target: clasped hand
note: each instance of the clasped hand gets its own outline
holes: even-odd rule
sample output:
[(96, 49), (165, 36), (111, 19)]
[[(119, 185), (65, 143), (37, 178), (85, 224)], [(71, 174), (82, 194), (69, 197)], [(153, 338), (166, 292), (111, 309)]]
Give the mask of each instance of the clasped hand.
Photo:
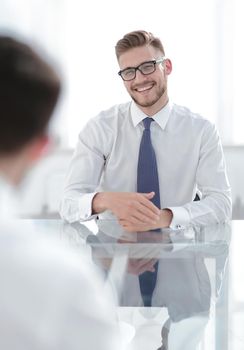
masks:
[(125, 230), (131, 232), (146, 231), (158, 228), (169, 226), (172, 218), (172, 214), (170, 210), (161, 210), (154, 205), (151, 200), (155, 194), (154, 192), (146, 193), (122, 192), (101, 192), (96, 195), (93, 200), (93, 210), (96, 214), (109, 209), (117, 218), (119, 222)]

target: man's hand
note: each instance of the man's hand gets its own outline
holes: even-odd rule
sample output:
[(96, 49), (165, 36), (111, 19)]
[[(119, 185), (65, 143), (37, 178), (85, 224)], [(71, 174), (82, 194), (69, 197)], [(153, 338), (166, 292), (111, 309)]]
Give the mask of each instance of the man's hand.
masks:
[(117, 192), (102, 192), (95, 195), (92, 205), (93, 213), (100, 213), (106, 210), (110, 210), (117, 217), (119, 221), (125, 222), (127, 224), (129, 223), (134, 226), (141, 225), (157, 225), (160, 218), (161, 210), (156, 207), (150, 200), (154, 196), (154, 192), (146, 193)]
[(169, 227), (171, 223), (173, 216), (171, 210), (167, 209), (162, 209), (160, 215), (160, 220), (155, 223), (150, 225), (145, 223), (141, 222), (138, 224), (133, 223), (133, 222), (128, 219), (120, 219), (119, 222), (124, 229), (125, 230), (131, 232), (139, 232), (148, 231), (161, 228)]

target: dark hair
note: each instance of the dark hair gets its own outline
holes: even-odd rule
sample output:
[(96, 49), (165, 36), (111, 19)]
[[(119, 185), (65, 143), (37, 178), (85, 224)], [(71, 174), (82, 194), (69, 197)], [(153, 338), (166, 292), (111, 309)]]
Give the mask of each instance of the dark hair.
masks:
[(120, 56), (120, 55), (124, 53), (133, 48), (138, 47), (150, 45), (158, 49), (162, 52), (163, 55), (165, 55), (164, 49), (160, 39), (154, 36), (152, 33), (141, 30), (137, 30), (139, 31), (134, 31), (126, 34), (123, 38), (118, 41), (115, 47), (115, 49), (116, 55), (118, 60)]
[(34, 138), (44, 134), (60, 93), (60, 81), (57, 75), (50, 65), (35, 52), (30, 46), (11, 37), (0, 35), (0, 153), (10, 153), (18, 150)]

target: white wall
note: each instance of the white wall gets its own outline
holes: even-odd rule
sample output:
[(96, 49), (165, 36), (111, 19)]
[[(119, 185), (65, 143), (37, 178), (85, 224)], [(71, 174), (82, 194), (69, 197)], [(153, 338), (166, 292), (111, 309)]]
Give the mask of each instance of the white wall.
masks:
[(173, 71), (169, 80), (170, 98), (176, 103), (185, 105), (216, 123), (223, 142), (230, 144), (244, 144), (242, 131), (244, 122), (242, 115), (243, 106), (242, 89), (244, 77), (243, 20), (244, 4), (243, 0), (155, 0), (151, 3), (146, 0), (125, 0), (121, 2), (106, 0), (83, 1), (79, 0), (0, 0), (0, 32), (7, 30), (22, 35), (33, 43), (41, 46), (53, 60), (63, 79), (64, 87), (62, 98), (51, 129), (53, 134), (57, 136), (62, 147), (74, 147), (77, 137), (77, 129), (81, 129), (87, 121), (101, 110), (129, 99), (118, 73), (119, 68), (115, 56), (114, 47), (117, 41), (127, 32), (138, 29), (145, 29), (160, 37), (165, 47), (166, 54), (173, 62)]

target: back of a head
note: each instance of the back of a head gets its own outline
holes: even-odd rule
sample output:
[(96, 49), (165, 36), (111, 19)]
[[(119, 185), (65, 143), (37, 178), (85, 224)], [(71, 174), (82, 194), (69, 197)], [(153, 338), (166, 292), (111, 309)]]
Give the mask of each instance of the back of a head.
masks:
[(0, 154), (8, 155), (17, 151), (27, 144), (33, 139), (44, 134), (60, 93), (60, 82), (59, 78), (51, 66), (36, 52), (31, 47), (24, 43), (11, 37), (0, 35)]
[(150, 32), (149, 32), (142, 30), (138, 30), (125, 34), (123, 38), (118, 41), (115, 47), (115, 51), (116, 53), (117, 59), (124, 53), (131, 49), (138, 47), (144, 46), (148, 46), (150, 45), (161, 51), (163, 55), (165, 55), (163, 46), (160, 39), (156, 37)]

